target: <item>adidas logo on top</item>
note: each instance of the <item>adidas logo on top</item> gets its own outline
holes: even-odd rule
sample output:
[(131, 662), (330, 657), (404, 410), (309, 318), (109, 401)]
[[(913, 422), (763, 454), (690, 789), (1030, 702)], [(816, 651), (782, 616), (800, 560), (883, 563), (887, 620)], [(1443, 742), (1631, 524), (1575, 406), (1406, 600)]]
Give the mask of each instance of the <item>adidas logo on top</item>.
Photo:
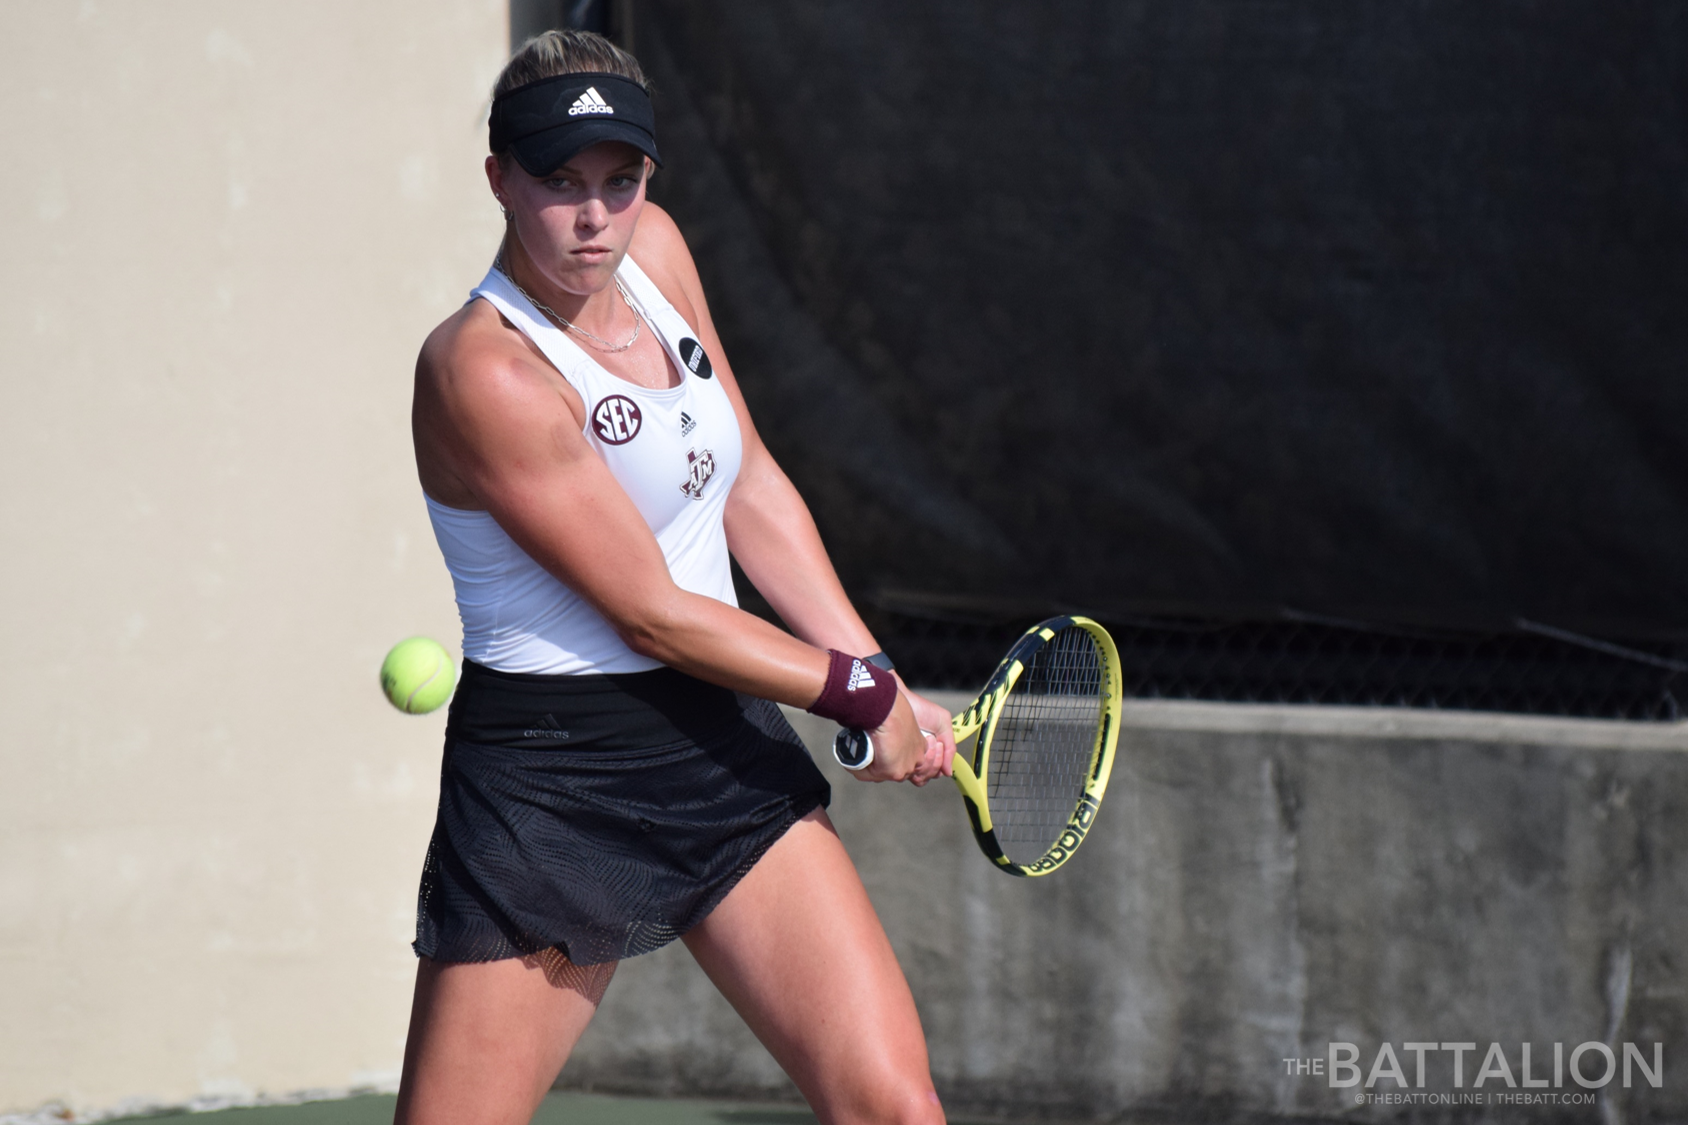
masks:
[(876, 682), (864, 662), (859, 659), (854, 659), (846, 690), (854, 693), (858, 688), (873, 687)]
[(570, 116), (575, 116), (589, 114), (604, 114), (613, 115), (615, 111), (611, 105), (605, 101), (594, 87), (590, 87), (577, 98), (568, 111)]

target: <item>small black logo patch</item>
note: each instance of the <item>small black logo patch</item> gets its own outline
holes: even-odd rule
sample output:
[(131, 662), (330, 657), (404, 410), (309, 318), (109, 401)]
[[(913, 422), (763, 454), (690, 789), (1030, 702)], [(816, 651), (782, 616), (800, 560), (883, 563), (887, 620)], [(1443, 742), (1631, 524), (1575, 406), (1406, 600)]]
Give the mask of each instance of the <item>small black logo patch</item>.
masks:
[(681, 428), (682, 436), (689, 436), (696, 427), (697, 423), (688, 413), (682, 411), (680, 416), (681, 420)]
[(687, 370), (702, 378), (711, 378), (713, 373), (711, 364), (701, 345), (694, 339), (687, 337), (679, 341), (678, 350)]

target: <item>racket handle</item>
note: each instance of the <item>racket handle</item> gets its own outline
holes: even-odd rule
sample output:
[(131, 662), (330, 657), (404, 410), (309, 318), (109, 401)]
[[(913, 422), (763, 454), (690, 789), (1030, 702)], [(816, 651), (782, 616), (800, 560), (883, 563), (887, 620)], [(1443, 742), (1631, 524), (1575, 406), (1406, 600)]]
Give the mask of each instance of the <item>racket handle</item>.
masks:
[(833, 747), (835, 758), (843, 767), (854, 772), (867, 768), (874, 762), (875, 750), (871, 737), (867, 732), (850, 728), (840, 728), (835, 737)]

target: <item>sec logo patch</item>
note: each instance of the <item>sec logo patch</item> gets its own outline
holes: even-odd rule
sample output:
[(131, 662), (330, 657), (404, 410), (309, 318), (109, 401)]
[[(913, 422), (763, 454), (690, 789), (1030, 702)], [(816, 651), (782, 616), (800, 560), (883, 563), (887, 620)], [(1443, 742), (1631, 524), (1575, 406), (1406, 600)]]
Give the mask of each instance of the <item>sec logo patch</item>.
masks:
[(610, 395), (598, 403), (592, 414), (593, 428), (598, 437), (607, 444), (614, 445), (624, 444), (637, 436), (642, 424), (642, 416), (639, 407), (631, 399), (621, 395)]

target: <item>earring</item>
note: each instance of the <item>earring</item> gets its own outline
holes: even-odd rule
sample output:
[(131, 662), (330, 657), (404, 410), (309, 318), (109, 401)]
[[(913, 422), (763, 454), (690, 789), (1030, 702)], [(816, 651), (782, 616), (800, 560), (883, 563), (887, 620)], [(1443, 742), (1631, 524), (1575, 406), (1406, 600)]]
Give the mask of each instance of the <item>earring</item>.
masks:
[(503, 204), (503, 200), (500, 199), (499, 202), (504, 220), (508, 223), (513, 217), (513, 213), (511, 209)]

